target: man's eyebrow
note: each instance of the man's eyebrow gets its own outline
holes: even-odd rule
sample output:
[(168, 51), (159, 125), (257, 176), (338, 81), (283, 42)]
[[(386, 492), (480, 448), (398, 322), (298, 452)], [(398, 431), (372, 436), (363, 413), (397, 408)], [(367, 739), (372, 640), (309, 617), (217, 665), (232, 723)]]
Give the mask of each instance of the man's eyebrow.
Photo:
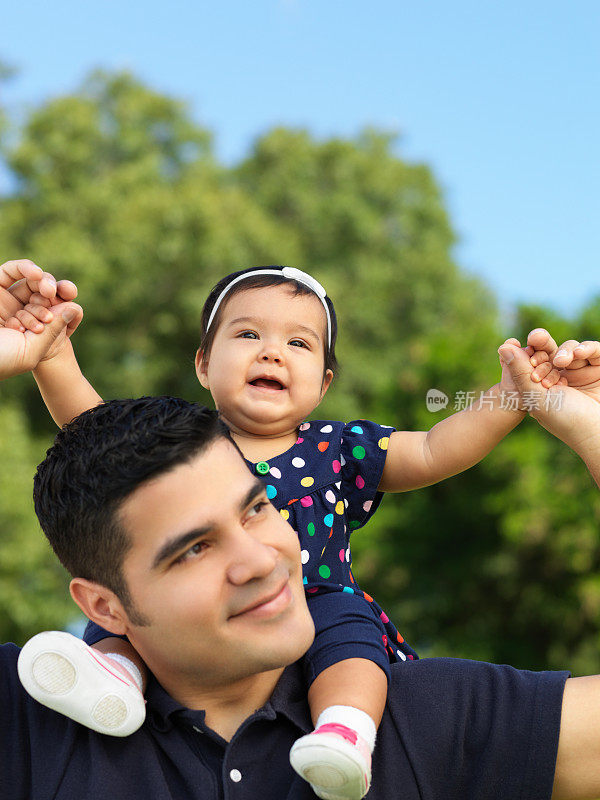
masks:
[[(153, 559), (151, 569), (154, 570), (158, 568), (166, 561), (180, 552), (185, 549), (187, 545), (202, 538), (216, 527), (215, 521), (210, 521), (205, 525), (174, 536), (164, 543)], [(265, 486), (259, 479), (255, 479), (253, 484), (241, 500), (238, 507), (240, 512), (244, 511), (257, 496), (266, 492)]]
[[(310, 336), (318, 342), (322, 339), (317, 332), (312, 328), (302, 324), (294, 324), (292, 327), (294, 331), (298, 331)], [(255, 324), (259, 319), (255, 317), (239, 317), (232, 320), (228, 323), (228, 327), (234, 327), (240, 324)]]
[(155, 570), (172, 557), (185, 548), (185, 546), (200, 539), (212, 530), (214, 525), (210, 523), (205, 526), (193, 529), (185, 533), (173, 537), (164, 543), (155, 556), (151, 566), (151, 570)]

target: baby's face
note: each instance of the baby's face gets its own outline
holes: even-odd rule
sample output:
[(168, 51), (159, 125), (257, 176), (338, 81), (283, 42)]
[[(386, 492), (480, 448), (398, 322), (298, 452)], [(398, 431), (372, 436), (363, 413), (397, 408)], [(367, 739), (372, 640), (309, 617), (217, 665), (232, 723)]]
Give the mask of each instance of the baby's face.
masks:
[(277, 436), (294, 431), (319, 403), (331, 382), (332, 374), (329, 369), (323, 378), (326, 329), (326, 315), (320, 300), (314, 295), (294, 295), (290, 287), (279, 285), (270, 287), (249, 289), (235, 294), (225, 304), (207, 363), (197, 359), (197, 374), (202, 385), (210, 390), (216, 405), (224, 420), (233, 432), (245, 432), (261, 436)]

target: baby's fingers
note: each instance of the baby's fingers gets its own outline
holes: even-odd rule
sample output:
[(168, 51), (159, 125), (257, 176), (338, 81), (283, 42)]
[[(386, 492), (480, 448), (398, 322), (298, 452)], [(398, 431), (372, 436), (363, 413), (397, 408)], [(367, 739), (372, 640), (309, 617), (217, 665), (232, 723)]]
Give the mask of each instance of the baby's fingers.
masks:
[(44, 325), (52, 321), (54, 317), (51, 311), (42, 305), (29, 304), (22, 309), (17, 311), (15, 316), (22, 326), (26, 329), (38, 334), (44, 329)]
[(531, 374), (531, 379), (535, 382), (540, 382), (545, 388), (549, 388), (559, 382), (561, 378), (559, 371), (554, 367), (550, 361), (546, 361), (535, 368)]

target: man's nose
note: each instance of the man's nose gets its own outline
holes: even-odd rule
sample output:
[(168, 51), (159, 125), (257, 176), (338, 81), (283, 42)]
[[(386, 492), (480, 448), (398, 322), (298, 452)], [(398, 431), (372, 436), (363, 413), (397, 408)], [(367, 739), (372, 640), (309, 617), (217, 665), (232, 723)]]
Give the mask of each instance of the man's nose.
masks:
[(242, 531), (233, 546), (234, 550), (227, 573), (230, 582), (236, 585), (241, 585), (254, 579), (268, 577), (276, 567), (278, 560), (278, 551), (272, 546), (261, 541), (246, 531)]

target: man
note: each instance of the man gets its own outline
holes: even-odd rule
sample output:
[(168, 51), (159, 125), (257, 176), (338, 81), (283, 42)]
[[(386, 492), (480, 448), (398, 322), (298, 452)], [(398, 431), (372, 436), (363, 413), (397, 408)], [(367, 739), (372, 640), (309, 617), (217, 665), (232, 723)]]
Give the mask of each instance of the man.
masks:
[[(73, 574), (71, 593), (84, 613), (110, 631), (128, 635), (153, 674), (147, 693), (148, 717), (141, 730), (123, 740), (101, 736), (37, 704), (21, 688), (16, 675), (17, 647), (0, 647), (1, 701), (0, 795), (4, 798), (229, 797), (295, 800), (313, 797), (310, 787), (290, 769), (287, 753), (294, 740), (311, 728), (299, 659), (312, 641), (312, 623), (304, 601), (298, 538), (268, 502), (263, 487), (249, 471), (213, 413), (172, 398), (145, 398), (133, 401), (115, 401), (84, 413), (61, 432), (36, 477), (36, 510), (52, 545)], [(393, 666), (388, 702), (374, 755), (371, 798), (540, 798), (597, 797), (600, 793), (600, 677), (568, 679), (566, 673), (534, 673), (451, 659), (427, 659)], [(560, 414), (551, 403), (536, 412), (537, 420), (581, 454), (597, 483), (600, 479), (600, 392), (596, 380), (600, 343), (589, 343), (580, 351), (573, 342), (565, 344), (566, 360), (582, 367), (573, 371), (579, 387), (561, 386), (564, 396)], [(69, 303), (37, 333), (0, 329), (0, 378), (23, 370), (52, 336), (63, 335), (72, 310)], [(530, 358), (515, 346), (500, 348), (521, 391), (532, 390)], [(549, 370), (558, 348), (539, 331), (531, 339), (544, 338)]]

